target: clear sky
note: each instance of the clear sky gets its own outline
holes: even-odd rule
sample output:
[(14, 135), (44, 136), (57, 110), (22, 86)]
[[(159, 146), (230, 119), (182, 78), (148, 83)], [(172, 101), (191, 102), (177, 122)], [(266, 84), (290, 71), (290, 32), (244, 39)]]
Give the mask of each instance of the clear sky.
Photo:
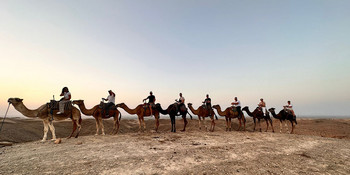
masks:
[[(84, 99), (88, 108), (98, 104), (102, 97), (107, 97), (109, 88), (115, 91), (117, 103), (124, 102), (132, 108), (140, 104), (152, 89), (158, 102), (166, 107), (178, 98), (178, 93), (182, 92), (187, 102), (191, 102), (197, 108), (208, 93), (212, 99), (212, 103), (227, 107), (236, 95), (240, 99), (243, 106), (255, 107), (260, 98), (264, 98), (268, 106), (280, 110), (287, 100), (291, 100), (297, 115), (336, 116), (350, 116), (350, 32), (350, 0), (284, 0), (254, 0), (250, 1), (220, 0), (127, 0), (100, 1), (80, 0), (71, 1), (1, 0), (0, 8), (0, 116), (5, 113), (8, 97), (21, 97), (28, 108), (35, 108), (49, 101), (54, 94), (57, 100), (63, 86), (67, 86), (72, 94), (72, 99)], [(9, 114), (17, 115), (12, 107)]]

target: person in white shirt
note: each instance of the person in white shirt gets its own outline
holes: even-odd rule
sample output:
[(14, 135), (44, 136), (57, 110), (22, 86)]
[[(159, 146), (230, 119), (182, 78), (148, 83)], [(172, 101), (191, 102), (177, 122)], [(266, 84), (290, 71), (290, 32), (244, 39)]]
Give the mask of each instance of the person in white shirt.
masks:
[(69, 102), (71, 98), (71, 94), (68, 89), (69, 88), (65, 87), (62, 89), (62, 93), (59, 95), (64, 97), (60, 99), (59, 104), (59, 112), (56, 114), (63, 114), (64, 112), (64, 108), (65, 104)]
[(239, 118), (243, 116), (243, 114), (241, 108), (241, 103), (236, 96), (234, 99), (235, 101), (230, 104), (234, 107), (236, 107), (237, 111), (239, 114)]
[(177, 100), (178, 105), (179, 103), (180, 105), (185, 103), (185, 99), (182, 95), (182, 93), (179, 94), (180, 97), (178, 101)]
[(293, 106), (292, 106), (290, 101), (287, 102), (288, 104), (282, 107), (285, 107), (283, 108), (291, 112), (293, 116), (295, 116), (294, 109), (293, 111)]
[(107, 101), (106, 107), (105, 108), (106, 110), (105, 113), (106, 111), (105, 115), (108, 116), (109, 114), (110, 107), (111, 109), (115, 104), (115, 93), (111, 90), (108, 91), (109, 95), (108, 94), (107, 98), (102, 98), (103, 101)]
[(263, 98), (261, 98), (259, 103), (258, 106), (263, 113), (263, 115), (266, 115), (267, 109), (266, 108), (266, 104), (263, 100)]

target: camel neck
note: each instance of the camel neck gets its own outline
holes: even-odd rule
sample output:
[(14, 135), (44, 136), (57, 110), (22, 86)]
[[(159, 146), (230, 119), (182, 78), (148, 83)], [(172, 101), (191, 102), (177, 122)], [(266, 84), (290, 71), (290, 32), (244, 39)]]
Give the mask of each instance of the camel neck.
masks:
[(218, 107), (216, 108), (219, 115), (221, 116), (225, 116), (227, 114), (223, 111), (222, 111), (220, 106), (216, 106)]
[(78, 105), (81, 111), (84, 115), (93, 115), (93, 114), (95, 111), (97, 106), (94, 107), (90, 109), (87, 109), (84, 103), (83, 103), (79, 105)]
[(125, 104), (122, 106), (120, 107), (123, 108), (127, 113), (132, 114), (137, 114), (137, 106), (135, 109), (131, 109)]
[(42, 109), (42, 108), (44, 105), (38, 108), (39, 109), (32, 110), (28, 109), (23, 103), (21, 103), (17, 105), (14, 105), (15, 109), (25, 116), (28, 117), (33, 118), (37, 117), (40, 109)]

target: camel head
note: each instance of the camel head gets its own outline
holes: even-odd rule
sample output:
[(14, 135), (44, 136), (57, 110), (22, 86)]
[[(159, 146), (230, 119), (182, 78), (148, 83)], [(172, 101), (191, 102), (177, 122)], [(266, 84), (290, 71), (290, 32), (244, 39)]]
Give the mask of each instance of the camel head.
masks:
[(242, 108), (242, 111), (246, 111), (250, 109), (249, 108), (248, 106), (244, 106), (246, 107)]
[(115, 105), (117, 106), (115, 107), (121, 107), (121, 108), (126, 106), (125, 103), (120, 103)]
[(84, 100), (73, 100), (73, 102), (72, 103), (77, 105), (81, 105), (84, 104)]
[(8, 101), (8, 103), (15, 105), (20, 104), (18, 103), (22, 103), (23, 99), (17, 98), (9, 98)]
[(268, 112), (275, 113), (275, 108), (271, 108), (267, 110), (270, 111)]
[(188, 103), (188, 106), (192, 106), (192, 103)]
[(213, 105), (212, 107), (216, 109), (220, 108), (221, 107), (217, 104), (218, 105)]

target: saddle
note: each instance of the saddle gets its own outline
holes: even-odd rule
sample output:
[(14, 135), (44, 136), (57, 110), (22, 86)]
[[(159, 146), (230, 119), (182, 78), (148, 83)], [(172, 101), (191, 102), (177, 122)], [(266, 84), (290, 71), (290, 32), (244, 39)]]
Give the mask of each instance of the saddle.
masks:
[(232, 106), (232, 111), (234, 112), (238, 112), (236, 107)]
[[(49, 109), (51, 114), (53, 114), (53, 111), (58, 110), (59, 110), (59, 101), (54, 100), (50, 100), (49, 104), (48, 102), (47, 105), (48, 109)], [(72, 111), (72, 101), (67, 101), (64, 105), (64, 112), (67, 112)]]
[[(107, 104), (109, 103), (100, 102), (99, 107), (100, 108), (104, 110), (108, 109), (107, 108)], [(114, 106), (109, 109), (117, 109), (115, 107), (117, 106), (113, 105)]]
[[(59, 101), (54, 100), (50, 100), (49, 104), (48, 102), (47, 104), (49, 109), (54, 110), (59, 110)], [(64, 108), (65, 111), (69, 111), (72, 110), (72, 103), (71, 101), (67, 101), (69, 102), (65, 103)]]

